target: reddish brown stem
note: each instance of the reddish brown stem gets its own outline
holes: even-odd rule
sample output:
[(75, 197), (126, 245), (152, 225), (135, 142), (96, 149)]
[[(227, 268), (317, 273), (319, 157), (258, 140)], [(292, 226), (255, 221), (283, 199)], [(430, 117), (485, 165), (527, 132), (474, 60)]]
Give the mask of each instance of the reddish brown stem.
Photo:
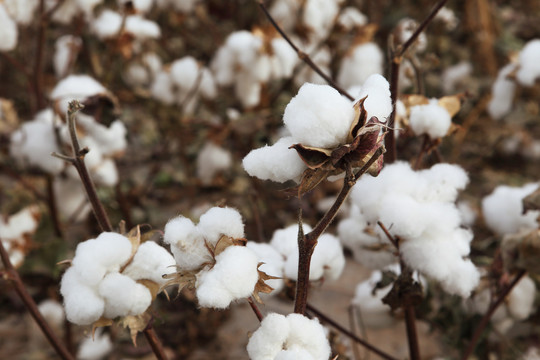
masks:
[(414, 306), (407, 301), (406, 302), (403, 307), (404, 308), (405, 318), (407, 337), (409, 349), (410, 359), (413, 360), (421, 360), (419, 348), (418, 337), (416, 329), (416, 319)]
[(52, 175), (46, 175), (47, 187), (47, 203), (49, 210), (50, 215), (53, 223), (56, 235), (61, 238), (64, 238), (63, 233), (62, 226), (58, 215), (58, 211), (54, 189), (53, 183), (54, 179)]
[(4, 265), (4, 276), (11, 280), (17, 293), (49, 342), (53, 347), (59, 356), (63, 359), (70, 360), (74, 360), (74, 358), (50, 327), (40, 312), (35, 302), (26, 289), (17, 271), (13, 266), (10, 260), (7, 252), (4, 247), (2, 240), (0, 238), (0, 256)]
[(260, 323), (263, 319), (263, 316), (260, 310), (257, 305), (253, 299), (253, 297), (248, 297), (247, 300), (249, 304), (259, 321)]
[(384, 359), (391, 360), (397, 360), (395, 358), (363, 340), (347, 329), (336, 322), (331, 318), (327, 316), (309, 304), (307, 304), (308, 311), (312, 313), (320, 319), (325, 322), (329, 324), (356, 342), (379, 356)]
[(45, 101), (43, 94), (43, 63), (45, 47), (45, 40), (46, 32), (48, 24), (48, 19), (45, 15), (45, 0), (40, 0), (39, 7), (40, 20), (38, 24), (38, 33), (36, 47), (36, 51), (33, 75), (34, 81), (34, 87), (33, 87), (37, 109), (41, 109), (46, 106)]
[(479, 323), (474, 332), (471, 340), (461, 359), (466, 360), (471, 356), (485, 328), (489, 322), (491, 318), (497, 309), (504, 301), (506, 297), (514, 287), (526, 274), (526, 270), (521, 270), (515, 277), (499, 294), (497, 298), (491, 305), (488, 310)]
[(426, 152), (429, 147), (429, 144), (430, 140), (429, 135), (425, 134), (423, 137), (423, 143), (422, 143), (420, 151), (418, 155), (414, 166), (414, 170), (419, 170), (422, 163), (422, 161)]
[(162, 344), (155, 331), (151, 321), (147, 326), (143, 331), (144, 335), (151, 347), (153, 352), (158, 360), (166, 360), (168, 359), (163, 348)]

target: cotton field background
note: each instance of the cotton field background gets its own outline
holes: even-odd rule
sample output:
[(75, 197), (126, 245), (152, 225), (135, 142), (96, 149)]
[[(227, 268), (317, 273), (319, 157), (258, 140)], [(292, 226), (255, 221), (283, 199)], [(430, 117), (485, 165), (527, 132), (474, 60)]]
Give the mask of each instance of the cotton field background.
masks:
[(341, 0), (0, 0), (0, 359), (352, 359), (540, 359), (539, 265), (540, 253), (540, 1), (452, 0), (387, 1)]

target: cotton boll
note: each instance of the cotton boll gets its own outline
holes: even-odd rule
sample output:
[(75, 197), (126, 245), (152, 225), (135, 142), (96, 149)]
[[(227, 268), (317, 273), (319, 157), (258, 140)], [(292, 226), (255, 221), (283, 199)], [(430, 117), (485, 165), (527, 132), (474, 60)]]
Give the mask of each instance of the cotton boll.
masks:
[[(39, 4), (39, 0), (23, 0), (25, 1), (17, 0), (4, 0), (3, 4), (11, 18), (17, 23), (23, 25), (29, 25), (33, 19), (37, 8)], [(5, 24), (0, 21), (3, 25)]]
[(392, 285), (374, 290), (378, 282), (382, 280), (382, 271), (375, 271), (371, 273), (370, 278), (362, 282), (357, 285), (352, 303), (354, 305), (360, 310), (363, 321), (368, 327), (375, 328), (383, 328), (391, 325), (396, 321), (392, 315), (390, 307), (382, 302), (382, 299), (390, 292)]
[(263, 180), (270, 180), (278, 182), (285, 182), (289, 180), (293, 180), (298, 181), (302, 174), (307, 168), (305, 164), (294, 149), (288, 148), (295, 143), (295, 139), (291, 137), (285, 137), (280, 139), (273, 146), (267, 146), (253, 150), (245, 157), (242, 162), (244, 168), (248, 174)]
[(155, 76), (154, 80), (151, 86), (150, 91), (153, 97), (158, 100), (167, 105), (172, 105), (175, 101), (174, 93), (173, 88), (173, 84), (170, 76), (167, 72), (163, 71), (159, 71)]
[(247, 349), (250, 359), (257, 360), (274, 359), (280, 352), (290, 332), (290, 328), (289, 323), (286, 317), (280, 314), (274, 313), (268, 313), (262, 321), (259, 328), (253, 333), (248, 342)]
[(158, 39), (161, 35), (161, 31), (157, 23), (153, 21), (145, 19), (138, 15), (132, 15), (127, 17), (125, 25), (125, 30), (133, 35), (135, 38), (143, 40), (146, 39)]
[(284, 39), (280, 38), (276, 38), (271, 41), (271, 45), (276, 59), (277, 59), (279, 66), (279, 71), (274, 74), (275, 77), (280, 78), (287, 78), (291, 76), (293, 72), (294, 68), (298, 62), (298, 58), (296, 52), (291, 47)]
[(521, 51), (519, 55), (519, 65), (518, 70), (516, 73), (516, 78), (518, 82), (522, 85), (532, 87), (540, 76), (540, 39), (533, 39), (528, 42)]
[(65, 318), (65, 314), (63, 306), (58, 302), (52, 299), (48, 299), (43, 301), (38, 304), (38, 309), (41, 314), (50, 325), (56, 328), (60, 328), (64, 323)]
[(366, 25), (368, 22), (367, 16), (360, 12), (357, 8), (353, 7), (345, 7), (341, 12), (339, 16), (337, 21), (340, 26), (346, 31), (350, 31), (354, 28)]
[(94, 19), (91, 25), (91, 29), (93, 33), (101, 39), (109, 38), (118, 35), (122, 25), (122, 16), (118, 13), (107, 9), (102, 11), (98, 17)]
[(427, 181), (430, 185), (425, 188), (420, 189), (420, 198), (426, 201), (431, 201), (435, 200), (449, 202), (454, 202), (457, 198), (458, 190), (462, 190), (465, 188), (469, 181), (467, 174), (461, 167), (454, 165), (442, 163), (433, 166), (429, 169), (423, 171), (421, 174)]
[(98, 328), (92, 337), (90, 336), (84, 339), (79, 346), (77, 353), (77, 359), (82, 360), (98, 360), (102, 359), (108, 355), (114, 348), (114, 347), (109, 334), (103, 334), (101, 328)]
[(107, 272), (107, 267), (101, 263), (98, 259), (100, 255), (105, 249), (100, 246), (96, 239), (91, 239), (80, 243), (77, 247), (74, 258), (72, 261), (72, 267), (77, 274), (82, 282), (90, 286), (97, 286)]
[(536, 291), (536, 286), (534, 281), (529, 276), (525, 276), (515, 286), (507, 297), (507, 304), (509, 312), (514, 319), (519, 320), (524, 320), (530, 316), (534, 309), (534, 303)]
[(143, 285), (137, 283), (129, 277), (119, 273), (109, 273), (99, 285), (99, 293), (105, 302), (104, 316), (109, 319), (113, 319), (118, 316), (137, 315), (141, 314), (150, 306), (152, 299), (150, 291)]
[(283, 118), (284, 124), (291, 133), (293, 138), (304, 145), (317, 147), (332, 148), (345, 142), (351, 125), (354, 118), (354, 110), (350, 101), (341, 96), (336, 90), (327, 85), (318, 85), (306, 83), (302, 86), (296, 96), (290, 101), (285, 110)]
[(241, 102), (244, 108), (249, 108), (255, 106), (259, 103), (260, 99), (260, 94), (262, 87), (261, 83), (250, 73), (243, 72), (236, 75), (235, 93)]
[(513, 234), (525, 230), (531, 230), (538, 227), (537, 219), (540, 213), (540, 210), (529, 211), (523, 214), (523, 208), (522, 199), (536, 190), (540, 186), (536, 183), (531, 183), (519, 188), (504, 186), (499, 186), (489, 195), (482, 200), (482, 210), (486, 224), (491, 230), (500, 235)]
[(75, 268), (71, 267), (63, 275), (60, 288), (60, 292), (64, 298), (64, 305), (67, 319), (71, 322), (80, 325), (88, 325), (98, 320), (103, 314), (105, 304), (102, 298), (100, 298), (95, 290), (83, 284)]
[(200, 217), (199, 223), (197, 227), (206, 240), (211, 244), (215, 245), (221, 237), (223, 235), (236, 239), (244, 237), (244, 226), (241, 215), (236, 209), (228, 208), (213, 207)]
[(331, 29), (339, 12), (339, 4), (343, 1), (312, 0), (305, 2), (302, 17), (302, 21), (311, 31), (311, 40), (315, 42), (326, 37)]
[(426, 134), (433, 139), (444, 137), (447, 133), (451, 124), (451, 116), (444, 108), (438, 105), (436, 100), (431, 100), (429, 104), (413, 106), (410, 111), (410, 122), (411, 128), (416, 135)]
[(95, 119), (91, 118), (91, 122), (84, 128), (97, 144), (102, 153), (103, 153), (107, 156), (115, 156), (124, 152), (127, 147), (127, 142), (126, 138), (127, 130), (124, 124), (121, 120), (116, 120), (111, 123), (109, 127), (107, 127), (95, 121)]
[(349, 55), (343, 58), (338, 75), (337, 79), (340, 84), (346, 88), (356, 85), (364, 84), (370, 75), (375, 74), (381, 74), (383, 71), (383, 62), (384, 58), (382, 50), (374, 42), (371, 42), (358, 45), (351, 51)]
[(319, 238), (311, 259), (310, 274), (310, 280), (316, 280), (322, 278), (330, 280), (337, 280), (343, 271), (345, 264), (345, 258), (338, 238), (329, 234), (322, 234)]
[(185, 89), (189, 90), (194, 89), (197, 82), (199, 71), (199, 67), (195, 59), (189, 55), (185, 57), (177, 60), (172, 63), (170, 69), (170, 73), (173, 83)]
[(258, 273), (257, 269), (258, 261), (257, 255), (247, 248), (242, 246), (228, 246), (223, 252), (216, 256), (216, 263), (212, 269), (200, 273), (196, 285), (196, 292), (199, 303), (202, 307), (227, 308), (232, 300), (249, 297), (252, 293), (258, 280)]
[(232, 157), (230, 152), (210, 142), (207, 142), (198, 155), (196, 160), (197, 170), (197, 176), (204, 185), (210, 185), (215, 175), (219, 172), (228, 169), (232, 163)]
[(67, 72), (72, 62), (76, 60), (76, 56), (82, 44), (82, 38), (71, 35), (63, 35), (56, 40), (55, 47), (55, 51), (53, 59), (53, 64), (56, 76), (61, 79)]
[(59, 102), (60, 111), (66, 112), (67, 110), (68, 103), (73, 100), (82, 100), (88, 97), (102, 93), (106, 93), (108, 91), (101, 84), (91, 77), (87, 75), (70, 75), (59, 82), (51, 92), (50, 97), (53, 101)]
[(167, 281), (162, 276), (173, 272), (176, 264), (175, 260), (172, 255), (167, 252), (167, 250), (156, 243), (152, 241), (147, 241), (140, 245), (133, 259), (123, 272), (123, 274), (135, 280), (148, 279), (162, 285)]
[(516, 64), (510, 63), (499, 70), (497, 77), (492, 87), (492, 97), (487, 107), (487, 110), (489, 114), (493, 119), (498, 120), (504, 116), (511, 110), (516, 86), (515, 82), (508, 78), (509, 75), (516, 70), (517, 66)]
[(453, 93), (458, 86), (467, 78), (469, 77), (473, 70), (472, 64), (470, 62), (464, 61), (455, 65), (448, 67), (443, 71), (442, 76), (441, 82), (443, 90), (445, 94), (449, 94)]
[(92, 177), (95, 181), (98, 184), (111, 187), (115, 186), (119, 182), (119, 177), (115, 162), (111, 159), (104, 159), (101, 163), (94, 167), (90, 169), (91, 171)]
[(0, 2), (0, 22), (2, 25), (0, 28), (0, 51), (9, 51), (13, 50), (17, 46), (18, 30), (17, 25), (13, 19), (11, 18), (6, 9), (4, 4)]
[(392, 112), (392, 104), (390, 90), (388, 81), (381, 75), (377, 74), (373, 74), (366, 79), (357, 97), (357, 101), (367, 96), (366, 100), (364, 102), (364, 109), (366, 110), (368, 119), (373, 116), (377, 117), (379, 121), (385, 122)]
[(73, 219), (73, 221), (83, 221), (92, 209), (86, 197), (84, 188), (80, 180), (78, 179), (56, 177), (54, 180), (53, 185), (54, 192), (59, 213), (65, 218)]
[[(287, 227), (287, 228), (274, 231), (270, 244), (281, 254), (286, 257), (294, 253), (293, 252), (298, 250), (298, 225), (294, 224)], [(308, 233), (313, 229), (308, 225), (303, 223), (303, 227), (304, 235)]]
[(323, 327), (316, 318), (310, 319), (300, 314), (292, 313), (287, 316), (289, 324), (289, 335), (285, 343), (285, 348), (288, 349), (298, 346), (308, 351), (314, 359), (326, 359), (330, 357), (331, 350)]
[(164, 231), (164, 241), (171, 245), (171, 249), (177, 264), (181, 270), (194, 270), (199, 268), (202, 264), (211, 260), (211, 256), (208, 250), (205, 246), (204, 239), (198, 228), (194, 225), (192, 221), (184, 217), (180, 216), (170, 220), (166, 225)]
[[(80, 9), (75, 1), (64, 1), (57, 9), (57, 10), (52, 13), (51, 19), (56, 23), (66, 25), (70, 23), (76, 15), (80, 14)], [(49, 11), (58, 3), (54, 0), (47, 0), (45, 1), (47, 11)]]
[(206, 68), (202, 69), (200, 85), (199, 89), (202, 96), (207, 99), (214, 99), (217, 95), (217, 91), (215, 81), (213, 76), (211, 72)]

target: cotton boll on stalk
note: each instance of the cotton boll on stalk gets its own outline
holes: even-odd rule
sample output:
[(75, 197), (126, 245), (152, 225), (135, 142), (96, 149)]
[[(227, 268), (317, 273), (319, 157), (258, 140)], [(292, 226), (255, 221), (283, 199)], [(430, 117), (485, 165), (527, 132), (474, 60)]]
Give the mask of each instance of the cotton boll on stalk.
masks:
[(196, 160), (197, 172), (197, 177), (201, 180), (202, 184), (207, 186), (212, 184), (212, 182), (216, 174), (231, 167), (232, 163), (232, 156), (230, 152), (210, 142), (207, 142), (199, 153)]
[(339, 84), (344, 87), (347, 88), (357, 85), (364, 84), (370, 75), (375, 74), (381, 74), (383, 71), (383, 61), (384, 59), (382, 51), (375, 43), (370, 42), (358, 45), (352, 49), (350, 51), (342, 60), (337, 79)]
[(532, 87), (540, 76), (540, 39), (533, 39), (528, 42), (521, 51), (519, 55), (519, 67), (516, 73), (516, 78), (519, 83), (524, 86)]
[(74, 100), (81, 101), (91, 96), (95, 95), (108, 93), (105, 87), (93, 78), (87, 75), (71, 75), (61, 80), (56, 86), (55, 86), (50, 95), (51, 100), (55, 102), (62, 113), (66, 113), (68, 109), (68, 103)]
[[(6, 9), (11, 18), (17, 23), (21, 25), (29, 25), (34, 18), (36, 10), (39, 5), (39, 0), (23, 0), (25, 1), (17, 0), (4, 0), (3, 5)], [(0, 21), (0, 23), (4, 23)]]
[(200, 217), (198, 227), (206, 240), (211, 244), (215, 245), (221, 237), (223, 235), (236, 239), (244, 237), (244, 226), (241, 215), (236, 209), (228, 208), (213, 207)]
[(60, 292), (64, 299), (64, 307), (68, 321), (80, 325), (88, 325), (98, 320), (102, 315), (104, 310), (105, 304), (104, 300), (99, 296), (96, 289), (85, 285), (83, 281), (79, 276), (77, 271), (73, 266), (66, 271), (62, 277)]
[(413, 106), (410, 111), (410, 125), (415, 135), (420, 135), (427, 134), (431, 139), (435, 139), (443, 137), (447, 134), (451, 124), (451, 117), (447, 110), (439, 105), (436, 99), (432, 99), (429, 104)]
[(291, 180), (299, 181), (302, 174), (307, 167), (298, 155), (294, 149), (288, 148), (295, 143), (294, 137), (283, 137), (277, 141), (274, 145), (264, 147), (253, 150), (243, 159), (242, 163), (244, 168), (249, 175), (254, 176), (262, 180), (270, 180), (278, 182), (284, 182)]
[(489, 114), (493, 119), (498, 120), (507, 114), (511, 110), (516, 86), (515, 82), (508, 78), (509, 75), (517, 69), (517, 64), (510, 63), (502, 68), (499, 72), (495, 81), (492, 86), (492, 97), (487, 107), (487, 110)]
[(341, 96), (336, 90), (327, 85), (318, 85), (306, 83), (300, 89), (298, 93), (289, 103), (285, 109), (283, 117), (284, 124), (291, 133), (292, 137), (301, 144), (314, 147), (332, 148), (345, 142), (352, 123), (354, 119), (354, 110), (350, 101)]
[(224, 308), (228, 307), (231, 302), (237, 299), (246, 298), (250, 296), (254, 290), (259, 277), (257, 269), (258, 263), (258, 258), (256, 254), (248, 248), (241, 246), (228, 246), (223, 252), (216, 256), (216, 264), (209, 270), (203, 270), (198, 276), (196, 286), (196, 292), (199, 303), (202, 307)]
[(281, 359), (328, 359), (331, 353), (331, 349), (324, 329), (317, 319), (310, 319), (299, 314), (290, 314), (286, 316), (274, 313), (270, 313), (263, 320), (260, 326), (252, 335), (247, 346), (247, 350), (251, 360)]
[(539, 183), (531, 183), (520, 187), (499, 186), (489, 195), (482, 200), (482, 212), (487, 226), (498, 235), (514, 234), (521, 231), (537, 229), (538, 225), (537, 219), (540, 214), (539, 210), (533, 210), (523, 213), (522, 199), (531, 194), (538, 189)]
[[(270, 244), (283, 256), (286, 257), (290, 256), (294, 251), (298, 251), (298, 244), (297, 242), (299, 229), (297, 224), (294, 224), (282, 229), (275, 230), (272, 236)], [(308, 225), (303, 223), (303, 230), (304, 234), (308, 233), (313, 229)]]
[[(337, 23), (346, 31), (350, 31), (358, 27), (362, 26), (367, 25), (368, 21), (367, 16), (360, 12), (357, 8), (351, 6), (343, 9), (340, 14), (338, 18)], [(343, 85), (344, 87), (343, 83), (339, 82)]]
[(392, 287), (392, 283), (383, 288), (374, 289), (377, 283), (381, 281), (383, 276), (381, 271), (375, 271), (371, 273), (370, 278), (358, 284), (356, 288), (352, 304), (358, 308), (361, 314), (363, 321), (367, 327), (374, 328), (382, 328), (390, 326), (396, 321), (392, 314), (390, 306), (382, 302), (382, 300), (390, 291)]
[(324, 278), (326, 280), (337, 280), (340, 276), (345, 266), (345, 259), (341, 245), (338, 238), (330, 234), (322, 234), (319, 238), (311, 259), (310, 274), (310, 280), (316, 280)]

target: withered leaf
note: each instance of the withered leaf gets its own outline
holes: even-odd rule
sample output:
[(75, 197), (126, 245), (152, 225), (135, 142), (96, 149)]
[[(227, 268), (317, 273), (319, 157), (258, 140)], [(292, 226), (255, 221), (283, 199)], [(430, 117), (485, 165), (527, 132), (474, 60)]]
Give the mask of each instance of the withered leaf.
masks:
[(247, 240), (243, 238), (236, 239), (225, 235), (222, 235), (221, 237), (216, 244), (214, 251), (214, 256), (216, 256), (223, 252), (224, 250), (230, 246), (245, 246), (247, 242)]
[(195, 287), (196, 279), (196, 274), (201, 270), (197, 269), (198, 270), (189, 271), (173, 272), (175, 273), (167, 274), (162, 276), (163, 278), (169, 280), (160, 288), (160, 292), (167, 287), (173, 285), (178, 285), (177, 296), (179, 296), (184, 287), (193, 288)]
[(144, 285), (150, 292), (152, 296), (152, 300), (154, 300), (159, 292), (160, 292), (160, 288), (161, 288), (159, 284), (151, 280), (147, 279), (139, 279), (141, 280), (137, 280), (137, 283)]
[(458, 113), (461, 107), (461, 99), (464, 97), (461, 95), (450, 95), (452, 96), (447, 96), (441, 97), (438, 101), (438, 105), (442, 107), (447, 110), (447, 111), (450, 115), (452, 117)]
[(271, 293), (274, 289), (265, 282), (267, 280), (276, 279), (280, 279), (280, 277), (277, 277), (269, 275), (259, 269), (259, 267), (263, 264), (262, 262), (257, 265), (259, 277), (252, 294), (255, 299), (258, 303), (263, 303), (259, 295), (259, 293), (267, 293), (267, 294)]
[(504, 238), (501, 246), (504, 265), (507, 269), (515, 269), (526, 270), (531, 273), (540, 274), (540, 229), (534, 229), (536, 230), (511, 235)]
[(382, 302), (390, 306), (392, 310), (394, 310), (407, 305), (415, 306), (420, 304), (423, 298), (422, 286), (411, 278), (401, 274), (394, 283), (390, 291), (382, 300)]
[(306, 169), (303, 174), (300, 184), (297, 188), (299, 197), (315, 188), (316, 186), (328, 177), (331, 173), (331, 171), (318, 168), (320, 169)]
[(531, 194), (527, 196), (522, 200), (523, 206), (523, 213), (525, 213), (530, 210), (540, 210), (540, 186), (536, 191)]
[(332, 153), (332, 150), (321, 148), (311, 147), (300, 144), (295, 144), (289, 147), (295, 149), (300, 157), (304, 162), (308, 168), (313, 169), (317, 169), (323, 167), (327, 162)]
[(110, 326), (113, 324), (113, 320), (105, 318), (101, 317), (103, 318), (101, 318), (92, 324), (92, 338), (94, 338), (95, 332), (98, 329), (96, 328)]
[(129, 328), (130, 332), (131, 339), (134, 346), (137, 346), (136, 339), (138, 332), (143, 332), (151, 318), (151, 315), (147, 313), (142, 314), (133, 316), (126, 316), (122, 318), (118, 323), (125, 328)]

